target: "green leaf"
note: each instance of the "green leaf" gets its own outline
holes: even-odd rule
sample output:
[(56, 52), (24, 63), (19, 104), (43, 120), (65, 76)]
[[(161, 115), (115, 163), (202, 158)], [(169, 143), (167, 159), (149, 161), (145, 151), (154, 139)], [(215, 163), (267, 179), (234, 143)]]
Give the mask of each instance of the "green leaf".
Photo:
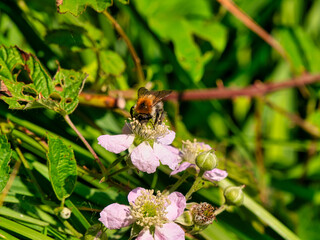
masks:
[(58, 0), (56, 2), (59, 14), (60, 13), (64, 13), (69, 12), (74, 15), (78, 16), (83, 13), (86, 9), (87, 5), (91, 7), (95, 10), (99, 12), (103, 11), (107, 8), (112, 5), (112, 0)]
[(29, 54), (16, 47), (10, 47), (0, 46), (0, 80), (7, 89), (7, 95), (0, 96), (0, 99), (4, 100), (9, 106), (9, 108), (14, 109), (48, 108), (64, 115), (72, 113), (78, 104), (78, 95), (80, 92), (87, 75), (73, 70), (58, 69), (58, 71), (53, 79), (49, 75), (39, 61), (33, 54)]
[[(163, 40), (168, 42), (171, 41), (174, 46), (174, 51), (178, 61), (184, 70), (188, 72), (194, 82), (199, 82), (204, 73), (204, 68), (208, 61), (212, 59), (213, 55), (213, 51), (220, 53), (223, 51), (226, 45), (227, 35), (226, 28), (221, 24), (214, 20), (210, 8), (208, 1), (201, 0), (197, 1), (186, 1), (182, 0), (172, 1), (168, 0), (160, 1), (153, 1), (142, 0), (134, 2), (141, 15), (144, 15), (151, 29)], [(209, 42), (212, 48), (202, 52), (199, 46), (194, 39), (194, 35)]]
[(49, 150), (47, 154), (49, 169), (49, 174), (52, 186), (57, 197), (60, 200), (64, 199), (70, 196), (74, 189), (77, 177), (77, 167), (76, 162), (72, 148), (67, 146), (60, 138), (48, 135), (48, 140)]
[(2, 217), (0, 217), (0, 223), (1, 228), (6, 229), (15, 233), (17, 233), (27, 238), (35, 240), (51, 240), (54, 238), (51, 238), (30, 228), (23, 225), (10, 220)]
[(86, 34), (86, 32), (83, 28), (72, 25), (69, 29), (59, 29), (50, 31), (46, 33), (45, 39), (48, 43), (52, 44), (56, 44), (60, 47), (72, 48), (71, 49), (71, 50), (75, 50), (92, 47), (92, 44)]
[(124, 72), (125, 68), (125, 64), (121, 57), (116, 52), (110, 51), (104, 51), (100, 53), (101, 58), (102, 66), (101, 66), (103, 70), (106, 74), (111, 74), (117, 76), (118, 76)]
[(320, 51), (313, 40), (306, 33), (301, 27), (297, 26), (290, 28), (283, 28), (277, 31), (277, 36), (280, 40), (280, 44), (284, 47), (292, 63), (295, 70), (299, 73), (301, 73), (306, 70), (310, 72), (316, 73), (319, 72), (320, 68), (318, 63), (320, 59)]
[(8, 165), (9, 164), (12, 152), (10, 145), (5, 135), (0, 135), (0, 178), (0, 192), (2, 192), (8, 181), (10, 176), (9, 173), (10, 169)]

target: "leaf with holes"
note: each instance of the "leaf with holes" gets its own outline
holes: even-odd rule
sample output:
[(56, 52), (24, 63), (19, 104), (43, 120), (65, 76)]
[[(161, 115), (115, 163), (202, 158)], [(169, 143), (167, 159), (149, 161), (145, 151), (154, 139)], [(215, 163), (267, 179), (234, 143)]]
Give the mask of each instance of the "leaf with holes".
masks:
[(10, 177), (9, 172), (10, 169), (8, 165), (9, 164), (12, 152), (10, 145), (5, 135), (0, 135), (0, 178), (0, 192), (2, 192), (2, 191), (6, 185), (9, 178)]
[(59, 200), (62, 200), (70, 196), (74, 189), (77, 177), (77, 166), (73, 151), (71, 147), (66, 145), (60, 138), (48, 135), (48, 140), (49, 150), (47, 154), (48, 163), (49, 169), (49, 175), (52, 186), (56, 195)]
[(56, 3), (58, 12), (60, 13), (64, 13), (69, 12), (73, 15), (78, 16), (83, 13), (86, 9), (87, 5), (91, 7), (95, 10), (99, 12), (103, 11), (107, 8), (112, 5), (112, 0), (57, 0)]
[(59, 69), (54, 78), (52, 79), (40, 62), (34, 55), (27, 53), (16, 47), (10, 47), (0, 46), (0, 78), (1, 86), (5, 91), (0, 90), (6, 94), (0, 95), (0, 99), (4, 100), (9, 106), (9, 108), (14, 109), (47, 108), (55, 111), (63, 115), (72, 113), (78, 104), (78, 96), (82, 88), (84, 82), (87, 76), (85, 73), (81, 73), (71, 70)]

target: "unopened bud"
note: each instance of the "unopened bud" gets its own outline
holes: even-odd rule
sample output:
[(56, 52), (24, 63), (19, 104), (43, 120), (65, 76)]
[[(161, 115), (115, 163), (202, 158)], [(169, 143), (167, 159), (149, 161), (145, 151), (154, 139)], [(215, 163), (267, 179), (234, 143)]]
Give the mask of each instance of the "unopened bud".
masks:
[(68, 208), (64, 207), (61, 211), (60, 214), (61, 218), (65, 219), (69, 219), (71, 215), (71, 210)]
[(244, 194), (242, 190), (245, 186), (246, 185), (241, 185), (243, 186), (230, 186), (228, 187), (224, 190), (225, 204), (229, 205), (233, 205), (238, 206), (242, 205), (244, 200)]
[(197, 156), (196, 161), (196, 165), (203, 171), (209, 171), (213, 169), (217, 166), (218, 160), (215, 154), (212, 150), (201, 153)]

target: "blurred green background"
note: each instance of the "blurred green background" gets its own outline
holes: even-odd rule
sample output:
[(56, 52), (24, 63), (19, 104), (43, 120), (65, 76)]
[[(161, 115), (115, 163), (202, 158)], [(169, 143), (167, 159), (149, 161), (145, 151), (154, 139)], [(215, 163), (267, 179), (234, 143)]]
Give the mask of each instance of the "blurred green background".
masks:
[[(308, 74), (320, 73), (320, 0), (301, 0), (236, 0), (236, 4), (279, 42), (286, 52), (287, 60), (218, 3), (213, 0), (200, 0), (196, 1), (174, 0), (150, 1), (146, 0), (116, 1), (107, 10), (120, 25), (132, 43), (140, 59), (145, 79), (138, 79), (135, 65), (126, 43), (103, 13), (98, 13), (99, 7), (92, 5), (84, 9), (83, 1), (71, 2), (71, 7), (64, 9), (67, 13), (58, 13), (55, 0), (1, 0), (0, 5), (0, 44), (8, 47), (16, 45), (25, 51), (34, 53), (53, 77), (59, 65), (64, 68), (89, 73), (84, 92), (107, 95), (110, 90), (133, 90), (146, 85), (158, 90), (169, 89), (182, 92), (188, 89), (217, 88), (217, 81), (223, 82), (225, 88), (250, 86), (258, 80), (263, 84), (280, 82)], [(320, 112), (319, 107), (320, 83), (272, 92), (264, 97), (250, 98), (244, 96), (220, 100), (166, 101), (165, 106), (170, 124), (177, 134), (174, 146), (180, 147), (181, 141), (195, 138), (208, 143), (215, 149), (220, 160), (219, 167), (228, 171), (230, 180), (237, 185), (246, 184), (245, 192), (255, 201), (302, 239), (319, 239), (320, 213), (320, 159), (319, 150)], [(0, 121), (5, 122), (9, 119), (14, 125), (13, 135), (21, 140), (20, 148), (30, 166), (30, 170), (21, 167), (0, 210), (0, 237), (7, 239), (35, 239), (34, 232), (56, 239), (80, 238), (89, 226), (95, 224), (102, 208), (115, 201), (126, 204), (126, 193), (99, 182), (93, 175), (98, 171), (91, 155), (61, 116), (49, 110), (39, 109), (25, 111), (9, 110), (7, 104), (0, 101)], [(82, 211), (73, 215), (68, 224), (55, 216), (53, 203), (59, 205), (48, 179), (45, 151), (24, 131), (23, 126), (45, 141), (47, 131), (59, 136), (73, 147), (78, 165), (87, 172), (78, 171), (78, 180), (75, 189), (68, 202)], [(192, 239), (289, 239), (276, 230), (245, 206), (231, 209), (218, 216), (218, 220), (200, 235), (188, 236)], [(99, 146), (96, 139), (99, 135), (120, 133), (129, 109), (134, 103), (135, 96), (126, 102), (125, 111), (89, 106), (82, 102), (70, 117), (107, 166), (117, 157)], [(116, 176), (115, 180), (132, 188), (139, 186), (162, 190), (177, 179), (168, 177), (169, 170), (163, 166), (154, 176), (133, 171)], [(192, 200), (221, 204), (221, 191), (209, 184), (206, 188), (194, 195)], [(128, 239), (128, 232), (122, 233), (126, 230), (108, 231), (111, 239)], [(46, 195), (42, 196), (34, 186), (35, 178)], [(22, 226), (32, 233), (29, 237), (18, 231)], [(14, 153), (10, 164), (11, 170), (18, 156)], [(188, 184), (178, 189), (182, 192), (188, 191)], [(22, 213), (30, 217), (29, 221), (19, 217)], [(70, 231), (69, 223), (75, 232)]]

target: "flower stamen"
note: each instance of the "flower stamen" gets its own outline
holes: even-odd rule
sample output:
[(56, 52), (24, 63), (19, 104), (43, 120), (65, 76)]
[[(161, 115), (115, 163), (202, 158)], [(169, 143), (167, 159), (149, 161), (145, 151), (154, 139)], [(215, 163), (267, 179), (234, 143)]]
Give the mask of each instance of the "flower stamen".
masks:
[(137, 137), (143, 141), (152, 141), (162, 137), (166, 136), (169, 132), (168, 126), (163, 123), (154, 125), (149, 122), (147, 123), (141, 123), (137, 120), (134, 117), (133, 119), (129, 119), (132, 133)]
[(142, 190), (141, 195), (135, 199), (134, 203), (130, 203), (131, 209), (131, 214), (136, 220), (137, 224), (143, 227), (149, 228), (153, 226), (158, 226), (162, 227), (168, 220), (166, 216), (167, 212), (166, 209), (170, 202), (166, 195), (162, 195), (160, 191), (157, 191), (157, 195), (153, 195), (154, 191), (152, 190)]

